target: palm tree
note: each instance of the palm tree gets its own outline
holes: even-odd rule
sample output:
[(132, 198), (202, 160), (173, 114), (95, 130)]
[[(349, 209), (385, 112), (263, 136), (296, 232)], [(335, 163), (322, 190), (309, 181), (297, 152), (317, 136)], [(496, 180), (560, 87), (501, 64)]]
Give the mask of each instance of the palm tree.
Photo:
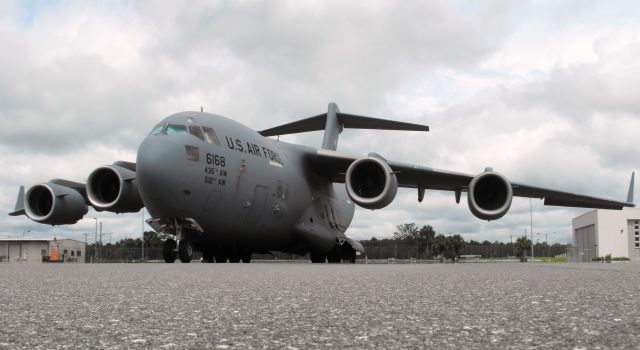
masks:
[(527, 251), (531, 248), (531, 240), (529, 240), (526, 236), (522, 236), (518, 238), (517, 239), (515, 243), (516, 256), (520, 257), (521, 261), (522, 262), (526, 262), (525, 253)]

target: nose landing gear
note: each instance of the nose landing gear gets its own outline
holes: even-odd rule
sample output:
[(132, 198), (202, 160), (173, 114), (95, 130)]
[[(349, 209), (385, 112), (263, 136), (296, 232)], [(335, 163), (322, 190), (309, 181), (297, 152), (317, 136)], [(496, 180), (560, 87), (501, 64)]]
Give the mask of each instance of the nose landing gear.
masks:
[(183, 263), (190, 263), (193, 257), (194, 246), (188, 235), (183, 234), (183, 225), (187, 224), (185, 228), (191, 228), (191, 226), (195, 226), (195, 228), (200, 228), (194, 220), (180, 221), (176, 218), (171, 221), (164, 219), (147, 220), (147, 222), (157, 231), (161, 231), (175, 235), (176, 239), (170, 238), (166, 239), (163, 244), (163, 258), (166, 263), (174, 263), (177, 257)]

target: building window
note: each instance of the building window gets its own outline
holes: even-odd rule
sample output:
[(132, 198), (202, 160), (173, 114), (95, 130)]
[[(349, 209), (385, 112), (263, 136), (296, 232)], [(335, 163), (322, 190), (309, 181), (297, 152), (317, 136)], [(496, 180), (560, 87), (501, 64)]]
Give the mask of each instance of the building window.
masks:
[(81, 252), (79, 249), (77, 252), (77, 257), (81, 257)]
[(71, 253), (72, 258), (73, 257), (75, 252), (72, 250)]
[(640, 242), (636, 242), (635, 244), (635, 248), (640, 248)]

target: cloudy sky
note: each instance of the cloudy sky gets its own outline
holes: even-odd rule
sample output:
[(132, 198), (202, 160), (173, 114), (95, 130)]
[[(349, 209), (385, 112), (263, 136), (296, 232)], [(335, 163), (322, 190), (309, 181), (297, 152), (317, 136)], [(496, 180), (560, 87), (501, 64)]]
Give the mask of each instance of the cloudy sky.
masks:
[[(0, 160), (0, 212), (12, 212), (19, 187), (58, 178), (84, 182), (93, 168), (119, 160), (134, 161), (139, 142), (160, 119), (175, 112), (200, 109), (226, 116), (259, 130), (324, 112), (329, 102), (335, 101), (343, 112), (430, 124), (430, 133), (348, 130), (341, 135), (339, 150), (357, 154), (378, 153), (390, 159), (476, 174), (489, 165), (513, 181), (623, 200), (631, 171), (638, 170), (640, 143), (640, 8), (635, 1), (287, 1), (163, 1), (5, 1), (0, 2)], [(514, 199), (511, 211), (501, 220), (486, 223), (470, 215), (465, 198), (456, 206), (453, 193), (428, 192), (424, 203), (417, 203), (416, 190), (400, 190), (395, 202), (381, 211), (357, 210), (349, 235), (360, 239), (392, 236), (396, 225), (407, 222), (432, 225), (440, 233), (461, 233), (467, 239), (508, 241), (529, 227), (529, 199)], [(74, 226), (50, 228), (24, 218), (0, 215), (0, 236), (64, 236), (83, 240), (82, 232), (95, 232), (95, 215), (115, 238), (140, 236), (141, 214), (118, 215), (92, 212)], [(571, 219), (586, 210), (544, 207), (539, 199), (532, 202), (534, 232), (551, 233), (550, 241), (570, 241)], [(321, 133), (307, 133), (281, 139), (317, 146), (321, 142)]]

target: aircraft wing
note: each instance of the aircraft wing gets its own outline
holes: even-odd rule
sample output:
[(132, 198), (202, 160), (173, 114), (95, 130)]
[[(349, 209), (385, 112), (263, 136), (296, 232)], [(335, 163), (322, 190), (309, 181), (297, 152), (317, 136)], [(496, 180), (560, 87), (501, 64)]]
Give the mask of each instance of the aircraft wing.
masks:
[[(419, 189), (419, 200), (421, 200), (424, 192), (420, 192), (428, 189), (435, 190), (452, 191), (456, 193), (456, 200), (459, 201), (460, 192), (467, 192), (470, 184), (476, 175), (437, 169), (428, 167), (391, 161), (385, 159), (373, 153), (368, 156), (378, 157), (385, 160), (395, 174), (400, 187)], [(631, 193), (626, 202), (600, 198), (528, 185), (514, 182), (510, 182), (514, 196), (544, 199), (544, 205), (606, 209), (615, 209), (619, 210), (625, 207), (634, 207)], [(351, 163), (362, 157), (355, 156), (328, 150), (321, 149), (307, 154), (307, 161), (318, 175), (328, 178), (335, 182), (344, 183), (347, 169)]]

